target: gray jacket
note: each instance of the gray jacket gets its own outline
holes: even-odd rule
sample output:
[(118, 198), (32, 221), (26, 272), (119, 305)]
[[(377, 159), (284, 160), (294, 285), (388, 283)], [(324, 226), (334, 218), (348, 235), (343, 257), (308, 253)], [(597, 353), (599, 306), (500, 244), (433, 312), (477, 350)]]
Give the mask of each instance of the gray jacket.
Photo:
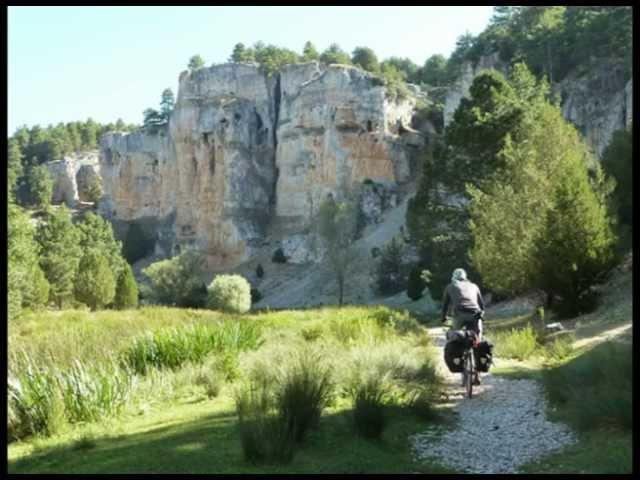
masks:
[(450, 307), (452, 308), (454, 317), (465, 312), (467, 313), (480, 310), (484, 310), (484, 302), (478, 286), (474, 283), (467, 280), (453, 282), (448, 285), (444, 291), (442, 317), (446, 316)]

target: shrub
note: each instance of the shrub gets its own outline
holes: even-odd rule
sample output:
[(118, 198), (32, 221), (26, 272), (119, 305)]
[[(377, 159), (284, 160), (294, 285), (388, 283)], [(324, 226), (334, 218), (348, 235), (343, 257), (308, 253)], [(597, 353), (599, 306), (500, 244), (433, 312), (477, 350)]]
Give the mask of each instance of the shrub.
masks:
[(275, 263), (285, 263), (287, 262), (287, 258), (284, 254), (282, 248), (278, 248), (274, 253), (272, 258), (272, 262)]
[(173, 258), (153, 263), (142, 272), (150, 278), (152, 285), (152, 294), (155, 300), (162, 304), (175, 305), (181, 307), (199, 308), (205, 306), (207, 291), (201, 279), (202, 271), (202, 260), (199, 254), (192, 250), (187, 250)]
[(544, 354), (547, 359), (557, 362), (563, 360), (572, 354), (574, 350), (573, 343), (575, 340), (575, 334), (563, 334), (555, 337), (549, 344), (545, 345)]
[(120, 274), (117, 281), (114, 305), (117, 309), (125, 309), (138, 307), (138, 288), (130, 265), (127, 263)]
[(427, 285), (427, 283), (422, 275), (423, 271), (420, 267), (416, 267), (411, 270), (408, 278), (407, 285), (407, 296), (415, 301), (420, 299), (423, 295), (423, 292)]
[(208, 288), (207, 308), (216, 309), (226, 312), (235, 313), (246, 313), (251, 307), (251, 287), (247, 280), (243, 277), (239, 275), (219, 275), (214, 278)]
[(260, 301), (263, 297), (263, 296), (259, 290), (258, 288), (252, 287), (250, 291), (251, 300), (251, 304), (254, 304)]
[(302, 441), (309, 429), (317, 426), (322, 411), (332, 399), (334, 387), (331, 377), (331, 369), (323, 362), (319, 353), (312, 354), (304, 351), (298, 353), (287, 367), (285, 373), (279, 380), (276, 395), (276, 405), (279, 413), (286, 421), (288, 430), (292, 431), (293, 438), (298, 442)]
[(208, 398), (214, 398), (218, 396), (220, 392), (222, 384), (222, 380), (218, 371), (214, 368), (202, 368), (197, 375), (195, 379), (195, 383), (203, 387)]
[(301, 334), (305, 341), (312, 342), (322, 337), (324, 330), (321, 325), (315, 325), (313, 326), (306, 327), (301, 330)]
[(520, 329), (513, 329), (506, 333), (498, 333), (493, 335), (495, 348), (494, 352), (496, 356), (500, 357), (516, 359), (522, 361), (530, 357), (538, 348), (538, 340), (535, 332), (531, 325), (527, 325), (527, 327)]
[(263, 278), (264, 276), (264, 270), (261, 264), (258, 264), (258, 265), (256, 269), (256, 274), (258, 278)]

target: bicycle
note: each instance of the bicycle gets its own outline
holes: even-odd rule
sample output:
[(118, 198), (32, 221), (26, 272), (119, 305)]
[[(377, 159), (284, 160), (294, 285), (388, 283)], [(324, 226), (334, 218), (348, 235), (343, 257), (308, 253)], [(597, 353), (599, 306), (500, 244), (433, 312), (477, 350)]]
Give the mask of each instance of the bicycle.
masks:
[[(473, 394), (474, 379), (478, 378), (479, 374), (475, 364), (475, 356), (472, 349), (477, 348), (479, 340), (476, 330), (472, 330), (474, 334), (471, 341), (466, 343), (462, 358), (463, 365), (462, 378), (462, 386), (465, 387), (466, 393), (468, 398), (472, 398)], [(480, 312), (475, 320), (482, 320), (482, 312)], [(466, 324), (462, 326), (463, 332), (469, 331)], [(449, 328), (448, 332), (453, 331), (453, 326), (449, 324)], [(467, 338), (466, 333), (465, 334), (465, 338)]]

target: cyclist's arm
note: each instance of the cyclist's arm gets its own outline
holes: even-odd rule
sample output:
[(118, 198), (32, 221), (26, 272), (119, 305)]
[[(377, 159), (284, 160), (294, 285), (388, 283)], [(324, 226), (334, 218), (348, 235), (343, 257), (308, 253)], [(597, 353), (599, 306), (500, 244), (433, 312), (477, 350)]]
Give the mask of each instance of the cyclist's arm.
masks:
[(442, 319), (441, 317), (442, 322), (446, 322), (446, 314), (448, 310), (450, 302), (450, 297), (449, 292), (447, 287), (444, 292), (443, 300)]
[(477, 299), (480, 309), (484, 311), (485, 309), (484, 301), (479, 288), (477, 290)]

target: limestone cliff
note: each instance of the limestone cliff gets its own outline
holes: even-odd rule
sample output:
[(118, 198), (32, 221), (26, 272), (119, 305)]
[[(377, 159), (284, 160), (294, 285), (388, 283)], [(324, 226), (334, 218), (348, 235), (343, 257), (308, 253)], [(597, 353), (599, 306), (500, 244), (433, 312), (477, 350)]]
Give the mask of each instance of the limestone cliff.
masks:
[(78, 201), (87, 201), (87, 190), (91, 182), (94, 179), (100, 176), (99, 165), (99, 151), (89, 151), (65, 156), (62, 160), (45, 163), (53, 182), (52, 203), (64, 203), (70, 207), (74, 207)]
[[(557, 84), (552, 85), (552, 90), (560, 96), (562, 112), (565, 118), (575, 124), (599, 158), (608, 144), (614, 131), (624, 128), (630, 124), (632, 116), (632, 78), (625, 82), (622, 67), (618, 65), (605, 64), (589, 71), (573, 72)], [(462, 67), (462, 73), (448, 90), (445, 101), (444, 112), (444, 126), (451, 122), (454, 113), (462, 98), (468, 96), (473, 79), (484, 69), (495, 69), (507, 74), (507, 66), (496, 53), (491, 55), (482, 57), (476, 65), (466, 62)]]
[(157, 133), (106, 134), (101, 141), (100, 161), (104, 194), (99, 210), (115, 222), (149, 221), (164, 224), (165, 254), (175, 254), (183, 245), (192, 245), (205, 254), (211, 267), (227, 268), (248, 259), (254, 248), (259, 248), (268, 236), (280, 236), (286, 245), (303, 243), (319, 203), (329, 194), (337, 198), (370, 198), (361, 194), (364, 182), (378, 182), (385, 193), (399, 191), (414, 177), (411, 167), (412, 152), (424, 142), (421, 134), (410, 129), (414, 99), (390, 100), (379, 80), (366, 72), (352, 67), (333, 65), (327, 67), (312, 63), (287, 66), (278, 74), (268, 78), (255, 64), (224, 64), (181, 74), (177, 101), (168, 126)]

